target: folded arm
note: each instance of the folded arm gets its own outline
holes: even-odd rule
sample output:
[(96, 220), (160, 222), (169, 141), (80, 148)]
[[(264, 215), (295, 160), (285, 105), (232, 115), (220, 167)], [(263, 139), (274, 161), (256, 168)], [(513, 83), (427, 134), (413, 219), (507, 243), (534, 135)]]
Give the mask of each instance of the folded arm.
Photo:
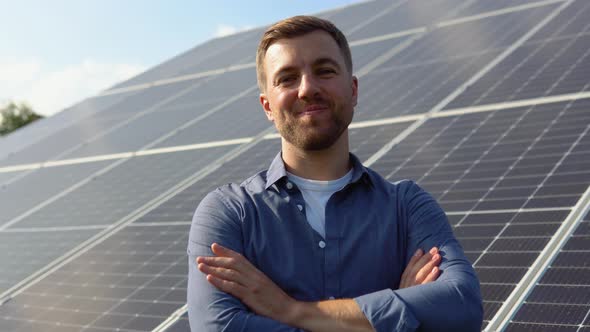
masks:
[(421, 331), (480, 331), (483, 318), (483, 311), (478, 279), (470, 263), (465, 257), (462, 249), (453, 234), (445, 214), (433, 198), (411, 181), (401, 184), (402, 213), (407, 221), (408, 242), (406, 255), (410, 256), (413, 249), (420, 248), (438, 247), (442, 258), (440, 266), (441, 274), (436, 282), (409, 288), (395, 290), (387, 289), (355, 298), (363, 312), (377, 331), (414, 331), (419, 327)]
[(221, 331), (231, 332), (235, 331), (252, 332), (262, 331), (277, 332), (303, 332), (303, 331), (266, 317), (258, 315), (250, 310), (237, 298), (217, 288), (207, 281), (206, 276), (198, 270), (196, 259), (199, 256), (209, 256), (213, 254), (211, 250), (211, 243), (216, 242), (241, 253), (242, 245), (239, 214), (225, 202), (219, 193), (213, 192), (206, 197), (200, 204), (194, 216), (189, 238), (188, 253), (189, 276), (188, 281), (187, 300), (190, 326), (192, 331), (206, 332)]
[[(332, 331), (374, 331), (373, 327), (360, 309), (359, 305), (352, 299), (344, 299), (313, 302), (304, 302), (294, 300), (240, 254), (215, 243), (210, 247), (215, 256), (197, 257), (198, 269), (207, 276), (207, 280), (218, 289), (234, 296), (239, 299), (250, 309), (259, 315), (271, 318), (288, 325), (315, 332)], [(437, 248), (433, 248), (429, 253), (423, 254), (421, 250), (417, 251), (410, 261), (402, 277), (401, 287), (409, 287), (434, 281), (439, 273), (438, 266), (441, 257), (438, 253)]]

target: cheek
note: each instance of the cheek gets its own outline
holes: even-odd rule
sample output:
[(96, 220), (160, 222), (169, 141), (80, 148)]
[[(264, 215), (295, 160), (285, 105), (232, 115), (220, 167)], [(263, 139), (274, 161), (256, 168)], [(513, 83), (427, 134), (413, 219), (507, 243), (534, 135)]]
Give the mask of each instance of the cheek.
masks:
[(289, 111), (297, 100), (297, 96), (295, 93), (291, 93), (285, 92), (285, 93), (278, 94), (274, 100), (273, 106), (275, 107), (274, 111)]

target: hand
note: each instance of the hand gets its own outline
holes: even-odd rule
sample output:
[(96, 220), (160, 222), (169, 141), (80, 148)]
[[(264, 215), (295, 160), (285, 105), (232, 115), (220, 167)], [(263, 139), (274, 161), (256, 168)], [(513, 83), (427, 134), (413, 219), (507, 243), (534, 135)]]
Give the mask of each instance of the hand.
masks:
[(418, 249), (410, 261), (403, 273), (401, 279), (399, 289), (405, 288), (417, 285), (425, 284), (436, 280), (440, 272), (439, 266), (441, 261), (441, 256), (438, 252), (438, 248), (434, 247), (427, 253), (423, 254), (422, 249)]
[(240, 254), (215, 243), (211, 246), (213, 253), (217, 256), (205, 257), (197, 257), (196, 261), (198, 265), (198, 269), (205, 274), (208, 281), (214, 286), (220, 290), (232, 295), (239, 299), (252, 311), (259, 315), (265, 316), (285, 323), (289, 321), (288, 315), (292, 313), (292, 307), (296, 305), (297, 301), (290, 297), (269, 278), (255, 267), (245, 258)]

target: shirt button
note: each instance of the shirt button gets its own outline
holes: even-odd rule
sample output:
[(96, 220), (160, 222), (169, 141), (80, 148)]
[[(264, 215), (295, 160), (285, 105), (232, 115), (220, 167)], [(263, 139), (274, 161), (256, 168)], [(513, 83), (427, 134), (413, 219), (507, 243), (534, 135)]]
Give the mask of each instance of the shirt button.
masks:
[(319, 247), (323, 249), (324, 247), (325, 249), (326, 243), (324, 241), (320, 241), (319, 243)]
[(287, 189), (289, 189), (289, 190), (293, 188), (293, 184), (291, 182), (287, 182), (286, 185)]
[(301, 211), (303, 210), (303, 206), (301, 204), (297, 204), (297, 208)]

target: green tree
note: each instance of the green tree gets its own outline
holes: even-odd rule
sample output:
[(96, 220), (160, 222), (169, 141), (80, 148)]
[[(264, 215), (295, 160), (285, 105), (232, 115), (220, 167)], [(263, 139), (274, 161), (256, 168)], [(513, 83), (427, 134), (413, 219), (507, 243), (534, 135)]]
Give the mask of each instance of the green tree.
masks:
[(0, 126), (0, 136), (5, 135), (19, 128), (37, 120), (44, 117), (34, 112), (30, 106), (24, 103), (17, 104), (13, 102), (9, 102), (6, 106), (0, 108), (0, 115), (1, 119)]

